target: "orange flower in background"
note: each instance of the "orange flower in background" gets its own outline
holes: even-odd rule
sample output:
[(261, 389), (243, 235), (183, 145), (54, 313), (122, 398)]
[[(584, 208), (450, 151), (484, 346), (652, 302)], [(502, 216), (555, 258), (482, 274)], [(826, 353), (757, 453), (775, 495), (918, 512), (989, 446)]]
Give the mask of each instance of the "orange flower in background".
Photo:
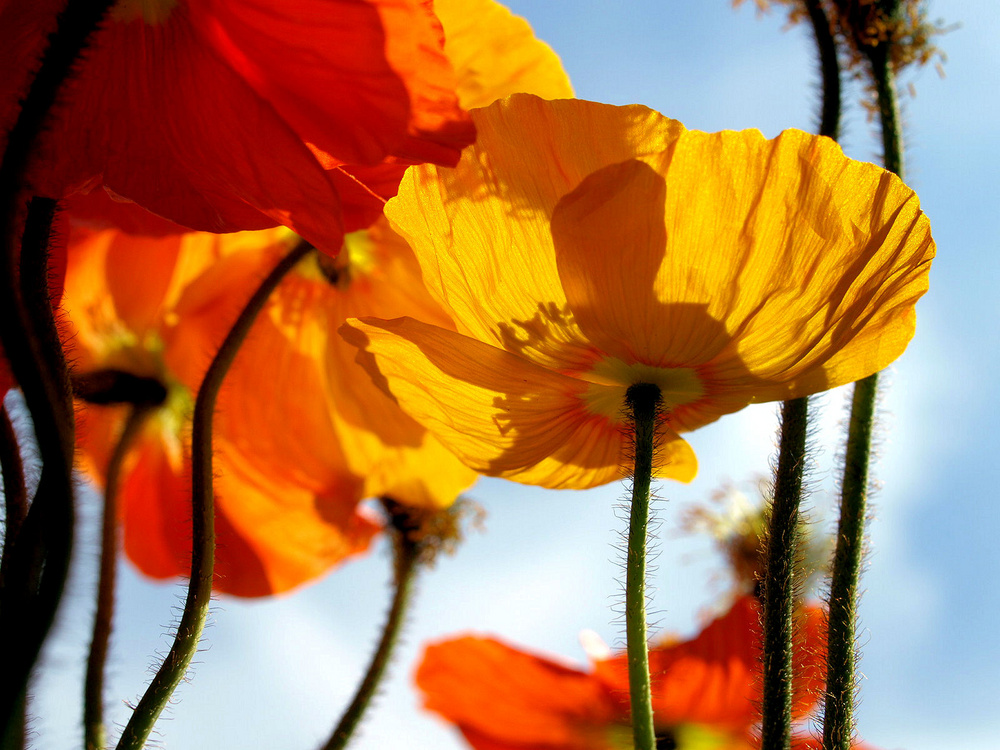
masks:
[[(71, 240), (64, 307), (67, 319), (66, 344), (77, 382), (85, 384), (94, 401), (131, 401), (137, 389), (162, 389), (165, 398), (147, 419), (125, 463), (120, 499), (125, 552), (142, 572), (157, 578), (184, 575), (190, 560), (190, 514), (189, 423), (194, 394), (213, 353), (267, 267), (263, 264), (287, 249), (294, 236), (285, 230), (228, 235), (192, 234), (161, 239), (134, 238), (115, 231), (91, 232), (76, 230)], [(261, 595), (311, 579), (346, 557), (364, 550), (381, 525), (358, 506), (361, 479), (344, 471), (336, 484), (331, 479), (322, 495), (282, 486), (280, 475), (272, 480), (273, 494), (260, 501), (261, 483), (239, 482), (239, 476), (220, 460), (217, 496), (218, 590), (247, 595)], [(78, 416), (78, 440), (84, 470), (100, 483), (124, 421), (124, 407), (86, 403)], [(295, 522), (293, 538), (277, 532)], [(243, 519), (251, 512), (258, 526), (247, 527)], [(223, 298), (215, 292), (225, 282), (229, 294)], [(285, 429), (287, 421), (270, 424), (270, 430)]]
[[(216, 589), (230, 594), (256, 596), (282, 592), (315, 578), (346, 558), (365, 550), (382, 523), (360, 503), (365, 497), (388, 496), (401, 503), (430, 508), (448, 507), (476, 476), (385, 396), (353, 361), (355, 352), (334, 331), (349, 315), (410, 313), (449, 326), (449, 320), (423, 289), (413, 255), (400, 240), (376, 244), (365, 235), (350, 235), (347, 248), (336, 261), (312, 254), (279, 286), (257, 321), (230, 372), (218, 402), (214, 436), (217, 533)], [(72, 242), (65, 308), (69, 321), (67, 341), (77, 380), (90, 386), (92, 401), (129, 401), (129, 396), (115, 393), (118, 372), (142, 379), (140, 388), (159, 383), (167, 396), (146, 423), (125, 466), (121, 502), (125, 552), (143, 573), (158, 578), (181, 576), (188, 571), (190, 554), (189, 417), (195, 394), (214, 351), (255, 286), (296, 239), (282, 229), (225, 236), (194, 234), (156, 239), (130, 237), (114, 230), (77, 233)], [(123, 408), (87, 403), (79, 419), (79, 441), (86, 471), (100, 482), (123, 423)]]
[[(413, 254), (398, 238), (373, 232), (349, 234), (343, 252), (334, 260), (314, 254), (303, 260), (274, 291), (242, 349), (220, 394), (215, 445), (220, 458), (245, 477), (280, 477), (322, 496), (322, 485), (338, 474), (350, 476), (357, 483), (356, 498), (387, 496), (402, 504), (432, 508), (448, 507), (477, 477), (387, 397), (354, 362), (356, 352), (335, 333), (347, 318), (363, 314), (407, 314), (450, 327), (452, 322), (425, 290)], [(223, 300), (238, 287), (223, 283), (216, 286), (213, 293)]]
[[(441, 29), (428, 0), (122, 0), (115, 5), (62, 92), (30, 173), (34, 193), (59, 198), (104, 187), (113, 198), (129, 200), (188, 228), (220, 232), (286, 225), (330, 253), (339, 249), (343, 226), (339, 190), (351, 192), (348, 208), (357, 200), (355, 180), (338, 169), (344, 165), (376, 165), (385, 161), (455, 163), (460, 149), (474, 139), (474, 128), (456, 102), (454, 74), (443, 53)], [(61, 3), (47, 0), (39, 3), (8, 3), (0, 11), (4, 81), (0, 86), (0, 124), (4, 133), (13, 122)], [(347, 224), (357, 223), (348, 210)]]
[(881, 370), (902, 353), (914, 331), (914, 304), (925, 291), (934, 245), (915, 194), (893, 175), (871, 164), (849, 160), (831, 140), (791, 130), (768, 142), (756, 131), (707, 134), (693, 131), (642, 106), (617, 107), (576, 100), (549, 102), (519, 94), (472, 114), (480, 136), (455, 169), (412, 168), (385, 214), (416, 252), (428, 288), (455, 320), (457, 332), (409, 319), (351, 321), (342, 333), (362, 350), (359, 360), (400, 405), (476, 471), (549, 487), (589, 488), (621, 477), (623, 448), (632, 439), (622, 427), (625, 392), (633, 383), (653, 383), (661, 389), (665, 416), (661, 426), (660, 475), (688, 481), (696, 474), (696, 456), (678, 433), (695, 429), (754, 402), (793, 398), (841, 385)]
[[(517, 649), (493, 638), (468, 636), (428, 645), (414, 680), (424, 696), (424, 706), (458, 727), (471, 747), (477, 750), (624, 750), (632, 747), (626, 655), (599, 655), (587, 671)], [(650, 647), (653, 705), (658, 747), (680, 750), (751, 750), (757, 747), (755, 732), (759, 719), (760, 687), (759, 605), (753, 597), (744, 596), (691, 640), (666, 642)], [(795, 698), (793, 714), (800, 726), (791, 746), (800, 750), (822, 746), (800, 724), (809, 717), (823, 693), (825, 667), (824, 612), (818, 607), (804, 607), (800, 613), (800, 641), (795, 664)]]

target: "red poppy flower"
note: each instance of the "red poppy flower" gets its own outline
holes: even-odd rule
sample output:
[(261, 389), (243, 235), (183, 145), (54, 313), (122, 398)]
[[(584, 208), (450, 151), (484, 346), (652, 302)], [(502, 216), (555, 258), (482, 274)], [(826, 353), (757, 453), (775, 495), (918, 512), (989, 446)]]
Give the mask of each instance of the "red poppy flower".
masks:
[[(631, 747), (627, 667), (625, 654), (596, 659), (589, 671), (566, 666), (548, 657), (530, 654), (491, 638), (469, 636), (428, 645), (415, 677), (424, 696), (424, 706), (457, 726), (474, 750), (620, 750)], [(745, 596), (691, 640), (665, 643), (649, 650), (656, 732), (664, 747), (704, 750), (752, 750), (759, 715), (760, 693), (759, 606), (754, 598)], [(815, 708), (823, 690), (825, 652), (823, 611), (815, 606), (802, 609), (796, 667), (795, 720), (802, 722)], [(820, 745), (803, 730), (793, 737), (794, 750), (809, 750)]]
[[(452, 322), (424, 288), (416, 261), (407, 244), (380, 220), (366, 231), (348, 234), (338, 259), (308, 257), (291, 271), (269, 300), (237, 358), (219, 398), (214, 434), (218, 538), (217, 589), (251, 597), (286, 590), (318, 576), (348, 556), (364, 549), (378, 528), (358, 507), (361, 498), (384, 495), (411, 506), (439, 508), (449, 505), (476, 476), (380, 391), (354, 362), (357, 352), (335, 333), (347, 316), (412, 316), (450, 328)], [(128, 461), (122, 503), (126, 554), (145, 573), (158, 578), (185, 574), (188, 566), (189, 530), (186, 414), (210, 356), (231, 322), (236, 304), (275, 263), (293, 237), (283, 230), (223, 236), (190, 233), (175, 237), (182, 228), (150, 215), (135, 222), (142, 208), (116, 202), (115, 222), (147, 237), (131, 237), (117, 231), (77, 234), (67, 304), (76, 370), (83, 374), (110, 368), (153, 378), (167, 385), (168, 398), (147, 424)], [(435, 5), (447, 32), (446, 52), (459, 72), (458, 94), (463, 107), (476, 107), (520, 89), (567, 97), (573, 93), (556, 55), (534, 36), (528, 24), (491, 0), (441, 0)], [(82, 411), (80, 439), (85, 470), (100, 482), (121, 425), (121, 413), (89, 404)], [(92, 193), (73, 202), (89, 222), (104, 210)]]
[[(456, 102), (453, 71), (443, 53), (442, 31), (428, 0), (124, 0), (115, 6), (78, 64), (76, 75), (66, 83), (29, 173), (33, 192), (57, 198), (103, 186), (111, 196), (133, 202), (186, 227), (218, 232), (286, 225), (332, 254), (339, 250), (343, 224), (339, 187), (356, 187), (351, 177), (331, 172), (346, 164), (375, 166), (386, 160), (453, 164), (475, 130)], [(60, 4), (57, 0), (5, 4), (0, 10), (0, 64), (6, 72), (0, 87), (0, 133), (10, 128)]]

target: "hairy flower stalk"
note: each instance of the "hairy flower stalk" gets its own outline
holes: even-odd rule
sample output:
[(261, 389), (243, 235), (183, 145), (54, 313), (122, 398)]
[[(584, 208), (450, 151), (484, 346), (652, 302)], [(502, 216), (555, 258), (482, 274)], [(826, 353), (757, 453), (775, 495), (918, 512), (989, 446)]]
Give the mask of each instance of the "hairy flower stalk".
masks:
[(439, 553), (452, 554), (463, 537), (463, 527), (468, 520), (475, 526), (481, 518), (481, 510), (472, 502), (459, 498), (448, 508), (424, 508), (406, 505), (384, 495), (380, 500), (388, 516), (394, 552), (394, 591), (392, 601), (377, 648), (352, 701), (342, 716), (323, 750), (339, 750), (347, 746), (378, 688), (390, 661), (413, 596), (417, 573), (422, 569), (432, 567)]
[(0, 747), (16, 747), (23, 716), (24, 691), (59, 604), (70, 563), (74, 521), (72, 469), (74, 422), (67, 370), (54, 321), (48, 281), (49, 246), (57, 202), (35, 197), (29, 202), (20, 249), (9, 238), (13, 222), (0, 232), (8, 257), (0, 274), (4, 279), (0, 293), (4, 300), (0, 314), (3, 343), (16, 381), (20, 384), (31, 418), (42, 468), (32, 501), (19, 525), (18, 534), (4, 546), (4, 574), (0, 591), (0, 649), (5, 650), (5, 679), (0, 686)]
[(419, 527), (419, 523), (414, 527), (413, 519), (405, 507), (388, 498), (383, 498), (383, 503), (390, 515), (394, 550), (394, 591), (392, 601), (378, 645), (367, 670), (350, 704), (343, 714), (328, 742), (324, 745), (323, 750), (341, 750), (348, 744), (378, 688), (385, 673), (398, 639), (414, 591), (416, 575), (419, 569), (424, 546), (414, 533)]
[[(823, 728), (823, 750), (849, 750), (856, 731), (855, 709), (857, 684), (856, 645), (860, 570), (864, 541), (871, 447), (878, 387), (878, 372), (854, 384), (841, 491), (841, 511), (831, 576), (829, 615), (827, 683)], [(875, 45), (863, 47), (869, 62), (876, 91), (884, 151), (883, 165), (902, 179), (904, 175), (900, 117), (892, 59), (893, 40), (889, 38)], [(902, 11), (899, 0), (878, 3), (878, 9), (888, 20), (895, 17)]]
[(839, 136), (841, 109), (841, 80), (837, 46), (828, 17), (820, 0), (802, 0), (812, 27), (820, 60), (820, 70), (822, 78), (822, 97), (820, 115), (819, 134), (838, 140)]
[[(763, 582), (763, 657), (762, 748), (785, 748), (790, 747), (792, 728), (792, 684), (795, 592), (797, 587), (796, 560), (799, 508), (801, 501), (802, 474), (806, 457), (806, 441), (809, 406), (807, 397), (785, 401), (782, 405), (778, 463), (767, 534), (766, 577)], [(811, 23), (820, 59), (822, 86), (819, 134), (838, 139), (841, 108), (840, 70), (836, 45), (826, 13), (818, 0), (802, 0)]]
[(195, 404), (192, 433), (192, 529), (193, 546), (190, 577), (187, 597), (173, 645), (129, 720), (118, 744), (118, 750), (142, 750), (157, 719), (185, 674), (196, 651), (207, 619), (213, 583), (215, 544), (212, 445), (212, 427), (215, 405), (223, 380), (255, 320), (270, 295), (289, 271), (314, 248), (303, 240), (285, 256), (262, 282), (242, 311), (214, 358), (206, 373)]
[[(35, 498), (10, 556), (9, 578), (0, 590), (0, 648), (3, 652), (4, 678), (0, 687), (0, 747), (17, 746), (23, 725), (23, 695), (32, 669), (55, 616), (68, 570), (73, 527), (72, 468), (73, 444), (73, 422), (68, 380), (58, 343), (48, 353), (42, 349), (58, 339), (52, 330), (38, 338), (51, 316), (45, 270), (48, 254), (32, 247), (33, 257), (19, 247), (15, 235), (28, 159), (62, 83), (111, 4), (110, 0), (68, 3), (59, 16), (45, 54), (9, 134), (0, 169), (0, 337), (14, 377), (22, 387), (34, 426), (43, 468)], [(31, 263), (42, 272), (28, 275)], [(32, 284), (31, 276), (43, 279), (43, 284)], [(38, 233), (47, 243), (48, 231)], [(30, 266), (22, 265), (22, 251)], [(20, 285), (14, 282), (23, 271)]]
[(769, 525), (766, 543), (765, 577), (763, 583), (763, 659), (762, 748), (769, 750), (786, 750), (791, 747), (792, 725), (793, 624), (796, 581), (796, 555), (802, 480), (805, 462), (808, 415), (808, 398), (800, 398), (783, 402), (781, 413), (780, 449), (775, 477), (773, 497), (769, 510)]
[(627, 654), (634, 744), (636, 750), (655, 750), (656, 743), (650, 681), (646, 613), (645, 607), (646, 559), (651, 483), (656, 424), (662, 397), (660, 388), (654, 384), (640, 383), (627, 388), (626, 405), (632, 418), (634, 427), (634, 466), (626, 565), (626, 620)]
[(149, 414), (149, 404), (137, 404), (132, 406), (107, 467), (105, 497), (102, 524), (100, 564), (96, 609), (90, 649), (88, 655), (84, 689), (84, 728), (85, 750), (104, 750), (106, 743), (103, 706), (104, 694), (104, 673), (113, 622), (120, 531), (118, 521), (119, 512), (118, 501), (124, 461), (134, 440)]

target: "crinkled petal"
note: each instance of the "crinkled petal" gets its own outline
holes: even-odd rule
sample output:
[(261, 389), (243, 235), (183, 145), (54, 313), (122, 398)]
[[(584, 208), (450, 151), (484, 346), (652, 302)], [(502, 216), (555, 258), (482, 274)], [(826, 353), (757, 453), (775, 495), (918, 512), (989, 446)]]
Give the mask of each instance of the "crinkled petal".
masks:
[[(582, 398), (589, 384), (546, 369), (515, 355), (463, 335), (407, 318), (385, 321), (370, 318), (350, 321), (341, 330), (348, 342), (362, 350), (357, 357), (375, 381), (398, 401), (403, 409), (432, 432), (470, 467), (482, 473), (549, 487), (586, 488), (620, 479), (626, 439), (618, 423), (586, 410)], [(665, 455), (677, 462), (664, 466), (663, 473), (689, 479), (693, 474), (693, 455), (682, 440), (668, 439)]]
[(398, 196), (387, 204), (387, 217), (413, 244), (430, 289), (452, 313), (459, 331), (558, 371), (593, 380), (595, 370), (614, 371), (635, 362), (663, 369), (682, 369), (679, 397), (671, 402), (670, 425), (679, 431), (694, 429), (753, 402), (801, 396), (855, 380), (884, 368), (902, 352), (913, 333), (915, 301), (925, 292), (934, 245), (915, 196), (898, 178), (873, 165), (850, 161), (831, 140), (791, 130), (768, 142), (756, 131), (708, 134), (684, 131), (679, 125), (647, 111), (574, 101), (544, 102), (522, 94), (474, 113), (481, 137), (455, 170), (416, 169), (409, 171)]
[(655, 283), (668, 239), (662, 210), (668, 186), (662, 176), (642, 160), (630, 160), (597, 170), (557, 203), (550, 223), (557, 265), (570, 310), (586, 337), (605, 353), (629, 364), (639, 362), (660, 367), (692, 367), (707, 362), (730, 341), (725, 328), (707, 313), (705, 305), (678, 303), (660, 299)]
[(536, 38), (529, 23), (493, 0), (435, 0), (434, 9), (445, 31), (445, 53), (457, 72), (459, 102), (467, 109), (488, 106), (496, 100), (518, 92), (532, 93), (545, 99), (572, 98), (573, 89), (558, 56), (547, 44)]
[(525, 94), (512, 96), (472, 115), (479, 131), (476, 144), (465, 151), (456, 170), (421, 167), (408, 170), (397, 197), (386, 205), (386, 216), (415, 250), (431, 293), (451, 312), (460, 331), (557, 369), (583, 369), (599, 355), (582, 335), (568, 310), (558, 273), (549, 224), (556, 203), (594, 170), (629, 159), (663, 152), (684, 129), (680, 124), (641, 106), (620, 107), (573, 100), (549, 102)]
[(417, 686), (424, 694), (424, 706), (457, 725), (476, 750), (511, 750), (523, 748), (556, 748), (568, 750), (593, 750), (609, 747), (602, 739), (609, 725), (622, 719), (618, 702), (611, 697), (604, 685), (591, 674), (562, 665), (550, 659), (523, 652), (494, 639), (469, 636), (429, 645), (415, 676)]
[[(834, 141), (792, 130), (768, 142), (756, 131), (709, 133), (688, 132), (680, 139), (660, 169), (666, 180), (666, 249), (655, 282), (660, 302), (704, 305), (708, 316), (722, 322), (732, 341), (708, 363), (703, 375), (717, 391), (716, 405), (731, 411), (745, 403), (801, 396), (856, 380), (882, 369), (901, 354), (913, 333), (915, 301), (925, 292), (934, 246), (926, 217), (921, 213), (916, 195), (897, 178), (875, 165), (848, 160)], [(689, 413), (675, 415), (687, 430), (702, 424), (695, 405)]]

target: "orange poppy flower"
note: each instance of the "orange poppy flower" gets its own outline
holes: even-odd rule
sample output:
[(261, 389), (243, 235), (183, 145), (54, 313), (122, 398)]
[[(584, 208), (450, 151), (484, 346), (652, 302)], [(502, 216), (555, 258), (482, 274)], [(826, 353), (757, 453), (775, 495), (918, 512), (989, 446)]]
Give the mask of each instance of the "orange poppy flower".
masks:
[(896, 177), (873, 165), (852, 161), (831, 140), (791, 130), (768, 142), (756, 131), (700, 134), (641, 106), (618, 107), (576, 100), (550, 102), (519, 94), (472, 114), (480, 136), (453, 170), (419, 166), (408, 171), (398, 196), (385, 207), (389, 221), (412, 245), (429, 289), (455, 319), (456, 332), (408, 319), (351, 321), (342, 333), (363, 351), (363, 364), (403, 407), (476, 471), (549, 487), (590, 487), (621, 477), (623, 448), (632, 438), (621, 428), (627, 387), (642, 382), (659, 385), (666, 413), (662, 426), (659, 475), (690, 481), (696, 471), (696, 456), (678, 433), (697, 428), (750, 403), (799, 397), (856, 380), (883, 368), (900, 355), (914, 332), (914, 303), (925, 292), (934, 245), (916, 196)]
[[(387, 398), (353, 362), (354, 351), (336, 335), (328, 336), (350, 314), (418, 313), (445, 326), (449, 321), (421, 287), (416, 264), (407, 248), (400, 258), (384, 243), (375, 254), (352, 243), (336, 262), (310, 255), (273, 294), (233, 367), (219, 400), (215, 432), (218, 590), (247, 597), (280, 592), (317, 577), (345, 558), (365, 550), (381, 524), (359, 502), (366, 497), (388, 495), (405, 504), (447, 507), (476, 477)], [(73, 234), (64, 305), (68, 318), (67, 345), (79, 380), (99, 384), (110, 379), (111, 389), (91, 395), (91, 401), (129, 400), (115, 393), (114, 374), (126, 373), (165, 388), (166, 398), (145, 424), (125, 467), (120, 501), (126, 554), (147, 576), (170, 577), (186, 574), (190, 557), (189, 413), (208, 362), (260, 277), (286, 252), (294, 236), (283, 229), (230, 235), (191, 234), (157, 239), (130, 237), (114, 230)], [(87, 472), (101, 481), (124, 416), (121, 408), (87, 403), (79, 420), (79, 443)]]
[[(441, 28), (426, 0), (121, 0), (92, 39), (73, 76), (63, 88), (30, 173), (34, 193), (58, 198), (103, 186), (115, 198), (128, 200), (186, 227), (218, 233), (284, 224), (331, 253), (339, 249), (343, 226), (338, 190), (356, 191), (354, 180), (336, 170), (343, 165), (377, 165), (384, 161), (455, 163), (460, 149), (473, 140), (475, 130), (456, 102), (454, 74), (443, 53)], [(0, 87), (0, 128), (4, 133), (12, 124), (61, 3), (47, 0), (36, 3), (7, 3), (0, 11), (0, 62), (7, 73)]]
[[(621, 654), (595, 659), (590, 670), (582, 670), (516, 648), (492, 638), (468, 636), (428, 645), (414, 679), (424, 695), (424, 706), (457, 726), (474, 750), (623, 750), (632, 746), (626, 656)], [(744, 596), (691, 640), (654, 645), (649, 652), (657, 746), (685, 750), (751, 750), (757, 747), (754, 730), (759, 719), (760, 687), (759, 605), (753, 597)], [(796, 694), (793, 713), (799, 723), (808, 718), (822, 694), (825, 653), (823, 637), (824, 613), (817, 607), (805, 607), (800, 614), (802, 638), (795, 666)], [(802, 730), (801, 725), (791, 745), (798, 750), (820, 748), (820, 743)]]

